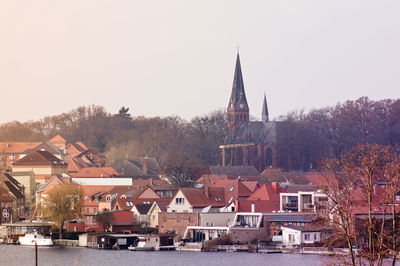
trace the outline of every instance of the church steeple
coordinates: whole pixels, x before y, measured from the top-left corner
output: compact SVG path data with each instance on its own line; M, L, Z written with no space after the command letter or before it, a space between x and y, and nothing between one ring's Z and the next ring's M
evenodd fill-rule
M262 111L262 122L264 122L264 123L269 121L269 115L267 103L266 96L266 95L264 92L264 97Z
M245 93L241 67L239 52L237 56L233 83L231 95L228 106L228 121L229 125L233 130L239 127L241 123L249 121L249 109Z

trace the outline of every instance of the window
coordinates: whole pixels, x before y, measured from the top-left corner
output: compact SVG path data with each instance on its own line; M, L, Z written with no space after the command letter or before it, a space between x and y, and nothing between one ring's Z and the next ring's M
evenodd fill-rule
M184 204L184 198L176 198L176 203L177 205L181 205Z
M87 208L87 213L90 213L90 208Z
M257 226L259 218L258 216L253 216L252 218L252 222L254 227Z
M153 215L152 218L153 221L155 221L155 215Z
M166 194L167 199L168 198L172 197L172 192L171 191L167 191Z
M116 206L116 210L119 210L119 206L117 204Z
M304 237L305 240L310 240L310 234L305 234Z
M318 234L314 233L314 240L317 240L317 235Z
M94 209L94 213L97 213L97 211L95 207Z

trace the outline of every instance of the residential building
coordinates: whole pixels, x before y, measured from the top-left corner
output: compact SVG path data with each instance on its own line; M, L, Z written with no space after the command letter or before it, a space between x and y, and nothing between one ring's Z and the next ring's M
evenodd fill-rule
M309 185L291 185L286 188L286 192L280 194L280 210L283 211L313 213L327 214L329 210L328 209L328 196L326 195L320 190L317 187Z
M61 175L67 172L67 164L47 151L38 150L34 150L22 158L17 161L13 163L12 172L24 172L31 171L35 173L35 181L39 183L44 183L54 175Z
M321 241L321 230L319 227L307 226L297 226L289 225L287 226L282 226L282 245L287 246L301 245L304 244L311 245L317 243Z
M225 200L224 189L218 187L210 188L205 186L201 188L180 188L176 193L168 206L168 212L188 213L207 212L218 212L220 208L225 207Z

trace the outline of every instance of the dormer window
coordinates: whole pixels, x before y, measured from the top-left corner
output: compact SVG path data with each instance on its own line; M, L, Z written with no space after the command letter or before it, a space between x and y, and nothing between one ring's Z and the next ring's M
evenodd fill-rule
M229 190L229 192L232 192L234 189L233 185Z

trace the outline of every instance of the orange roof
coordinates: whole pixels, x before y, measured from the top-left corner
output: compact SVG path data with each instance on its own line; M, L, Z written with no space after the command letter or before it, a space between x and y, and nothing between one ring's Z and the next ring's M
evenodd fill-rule
M113 186L99 186L85 185L81 185L80 188L82 189L84 197L83 205L87 206L88 205L98 205L98 201L94 200L94 202L91 198L91 196L96 195L98 195L97 196L101 194L109 191L113 189L115 187Z
M107 178L109 177L121 175L113 168L111 167L85 167L77 172L77 173L73 175L73 177L78 178L88 178L103 177Z
M58 143L61 142L65 143L67 141L59 135L56 135L56 136L50 139L49 142L54 142Z
M242 182L248 189L249 187L250 191L254 192L258 187L259 189L259 185L257 181L244 181Z
M282 192L286 192L276 183L272 183L274 184L264 184L258 189L254 192L248 197L248 200L260 200L275 201L279 203L280 199L280 195L278 195Z
M44 142L0 142L0 152L13 153L22 153L27 150L30 149L32 149L43 143Z
M242 181L236 180L227 180L223 179L225 180L220 180L215 184L212 186L215 187L224 188L225 200L227 204L229 204L235 200L239 199L240 197L242 198L246 198L252 194L252 192L248 187L244 185Z

